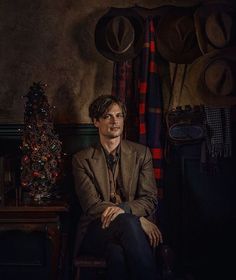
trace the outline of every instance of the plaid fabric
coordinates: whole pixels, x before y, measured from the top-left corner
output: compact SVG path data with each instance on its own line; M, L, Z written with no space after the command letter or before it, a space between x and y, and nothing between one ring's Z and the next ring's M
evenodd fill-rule
M202 156L201 154L202 171L205 172L209 175L214 175L220 172L219 159L223 157L230 157L232 153L232 144L231 121L231 113L229 108L212 108L204 105L205 116L206 136L206 140L202 144Z
M132 88L132 61L125 61L123 62L114 62L113 67L113 77L112 90L112 94L118 97L124 102L131 96Z
M135 95L133 79L134 80L133 74L133 70L132 61L126 61L124 62L114 62L113 67L113 77L112 90L112 94L120 98L126 105L128 109L126 123L125 122L124 134L125 138L130 140L137 141L138 137L138 101L137 103L138 97Z
M214 158L223 157L227 157L231 156L232 145L231 140L232 135L231 134L230 108L211 108L207 106L204 106L206 119L207 135L207 145L208 151L210 156Z
M152 153L155 176L157 183L158 188L162 186L163 171L162 167L163 159L163 150L161 142L161 138L162 110L162 102L161 83L159 75L159 71L157 63L157 55L155 43L155 36L154 19L147 16L146 21L146 26L145 41L144 46L142 50L140 61L140 71L138 83L139 103L139 142L146 145L150 147Z

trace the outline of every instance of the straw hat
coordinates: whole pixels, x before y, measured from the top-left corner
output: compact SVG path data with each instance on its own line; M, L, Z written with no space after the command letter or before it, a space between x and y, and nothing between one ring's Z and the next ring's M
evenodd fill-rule
M188 64L192 63L195 59L201 55L196 36L195 31L193 16L195 8L190 8L170 6L168 12L165 11L165 15L161 16L160 21L157 26L157 48L162 57L168 61L181 64Z
M104 56L109 59L113 61L123 61L134 58L141 50L143 46L144 40L144 24L143 19L135 10L126 8L110 8L109 11L100 18L96 25L95 32L95 44L98 51Z
M236 86L235 80L236 68L236 48L230 48L219 51L213 51L210 53L202 56L195 61L189 68L186 78L185 83L185 87L188 93L194 98L199 100L199 104L217 106L223 107L227 106L236 105L236 96L235 92Z
M194 20L197 37L200 49L203 54L210 52L210 51L228 47L235 42L236 29L234 17L236 16L236 11L234 6L227 1L211 1L204 4L197 9L194 15Z

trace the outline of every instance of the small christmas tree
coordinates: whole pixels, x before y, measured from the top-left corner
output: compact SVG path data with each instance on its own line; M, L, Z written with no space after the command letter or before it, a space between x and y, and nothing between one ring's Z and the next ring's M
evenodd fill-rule
M61 170L61 143L54 131L52 117L52 109L49 104L46 96L44 90L46 86L40 82L38 83L34 83L25 97L28 99L25 104L24 123L24 127L21 150L22 150L21 167L21 186L23 190L28 191L30 196L36 201L44 200L52 197L56 188L56 184Z

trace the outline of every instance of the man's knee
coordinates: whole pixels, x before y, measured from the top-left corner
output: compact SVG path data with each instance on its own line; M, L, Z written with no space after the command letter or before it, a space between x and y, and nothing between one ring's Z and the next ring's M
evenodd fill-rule
M131 230L135 230L141 226L140 223L139 218L137 216L127 213L123 213L125 214L120 214L117 218L117 224L124 229Z

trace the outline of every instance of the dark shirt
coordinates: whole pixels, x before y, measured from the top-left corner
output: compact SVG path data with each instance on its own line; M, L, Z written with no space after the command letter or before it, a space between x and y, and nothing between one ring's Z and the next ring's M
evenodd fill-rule
M131 213L130 209L125 202L125 198L123 194L122 193L121 172L120 164L119 164L121 159L120 154L120 144L113 153L108 153L108 152L103 146L103 149L105 156L108 169L109 178L110 186L110 191L111 195L110 197L110 201L116 204L126 212Z

